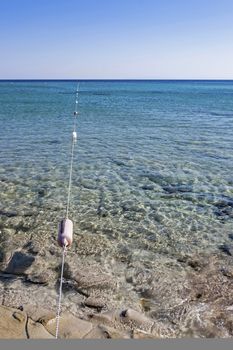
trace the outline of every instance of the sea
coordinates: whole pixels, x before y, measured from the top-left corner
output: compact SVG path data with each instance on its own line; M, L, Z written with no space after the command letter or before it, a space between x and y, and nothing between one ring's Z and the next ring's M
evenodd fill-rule
M232 255L233 220L233 81L161 80L73 80L65 81L53 80L19 81L0 81L0 140L1 228L11 220L14 234L22 232L26 235L50 237L56 236L58 221L64 217L66 209L73 123L77 85L79 85L77 132L78 138L75 147L70 210L68 215L74 222L74 239L79 233L96 234L109 240L114 247L120 244L127 248L126 253L136 251L142 261L148 252L171 255L180 252L187 254L222 251Z
M20 307L31 306L56 311L62 252L57 243L58 224L66 216L74 114L77 106L77 140L74 151L69 217L74 222L74 239L65 256L64 276L62 294L62 310L84 319L99 312L95 305L101 305L101 312L132 309L147 315L152 321L156 337L232 337L233 176L233 81L161 80L24 80L0 81L0 303L6 306ZM85 302L88 296L94 299L94 309ZM121 327L124 322L122 313L117 312Z

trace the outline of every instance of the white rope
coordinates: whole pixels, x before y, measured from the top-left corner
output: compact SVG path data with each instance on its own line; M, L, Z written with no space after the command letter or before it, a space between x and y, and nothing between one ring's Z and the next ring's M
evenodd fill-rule
M68 192L67 201L66 214L66 218L68 218L70 202L71 189L72 179L73 164L74 150L75 141L73 139L72 144L71 155L70 170L69 179Z
M59 294L57 306L56 324L56 331L55 338L58 339L59 327L60 316L61 308L62 290L63 280L64 266L66 250L66 248L64 245L63 249L62 258L61 270L60 281Z
M76 129L76 125L78 112L79 96L79 88L80 84L78 83L76 91L76 96L75 105L74 120L73 130L75 133Z
M74 152L75 140L73 137L72 141L71 154L70 168L69 179L68 191L67 200L66 214L66 218L68 218L70 203L71 188L72 182L72 178L73 164ZM79 102L78 98L79 92L79 84L78 84L76 92L76 96L75 107L74 117L73 132L76 132L76 126L77 116L78 110L77 112L78 106L78 102Z
M62 257L61 271L60 280L59 293L57 305L56 324L55 338L58 339L59 330L59 326L61 309L62 292L63 280L64 267L66 252L66 247L64 244L63 248ZM74 153L74 148L76 141L74 137L72 138L71 157L70 164L69 179L66 210L66 218L68 218L70 203L71 190L72 180L73 165ZM75 106L74 119L73 128L73 132L76 132L76 124L78 112L78 107L79 99L78 101L79 89L79 83L77 86L76 95Z

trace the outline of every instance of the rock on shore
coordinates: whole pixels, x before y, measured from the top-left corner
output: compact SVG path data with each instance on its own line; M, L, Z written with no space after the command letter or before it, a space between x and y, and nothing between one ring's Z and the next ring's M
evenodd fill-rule
M111 252L112 246L105 237L86 234L85 237L80 235L67 256L64 268L64 276L60 338L138 338L207 337L216 337L225 338L233 336L233 309L232 305L233 293L233 257L221 249L218 253L192 255L176 252L172 255L135 250L128 254L125 246L118 246ZM5 237L0 243L0 338L52 338L55 334L55 317L57 298L60 280L61 252L55 241L30 239L19 235L12 237L12 243L6 244Z
M102 339L107 338L111 339L150 338L157 338L158 334L154 331L148 332L141 330L140 327L147 323L153 326L154 322L134 310L125 310L122 312L112 312L102 315L102 318L92 317L91 316L89 321L78 318L70 314L65 314L61 315L59 326L59 338L66 339ZM27 312L21 310L3 306L0 306L0 339L55 339L56 323L56 318L54 314L49 311L43 310L35 310L33 315L30 314L30 307L25 309L29 311ZM139 327L132 330L134 331L126 331L119 329L119 325L126 316L128 322L132 322L136 321ZM116 328L112 327L113 318Z

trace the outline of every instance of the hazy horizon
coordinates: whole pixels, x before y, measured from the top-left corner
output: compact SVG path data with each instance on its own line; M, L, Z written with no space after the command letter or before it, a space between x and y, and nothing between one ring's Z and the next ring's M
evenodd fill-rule
M5 78L7 79L0 79L0 81L4 82L5 81L68 81L73 82L77 81L81 82L88 81L175 81L173 82L180 81L207 81L211 82L212 81L228 81L232 83L233 79L194 79L190 78L184 79L175 78L171 79L168 78L164 79L158 79L150 78L152 79L146 78L148 79L138 78L133 78L129 79L123 78L97 78L99 79L85 78L80 79L78 78L67 78L69 79L63 78L54 78L56 79L50 78L26 78L28 79L21 78L15 79L13 78L9 79Z

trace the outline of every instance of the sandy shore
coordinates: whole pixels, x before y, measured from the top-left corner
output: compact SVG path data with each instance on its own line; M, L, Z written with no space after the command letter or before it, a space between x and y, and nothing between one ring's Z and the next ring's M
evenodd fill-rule
M215 254L198 254L191 256L180 253L173 256L162 254L148 254L148 259L141 262L136 252L127 255L122 246L122 252L112 256L107 240L93 234L78 236L66 257L62 306L63 327L60 336L66 338L100 337L117 338L153 337L157 338L184 337L218 337L225 338L233 336L233 265L231 252L226 250ZM12 236L4 230L1 237L0 290L1 313L0 338L47 337L54 336L56 306L60 272L61 252L55 238L49 241L29 238L22 234ZM70 330L66 329L69 323Z

